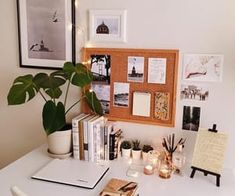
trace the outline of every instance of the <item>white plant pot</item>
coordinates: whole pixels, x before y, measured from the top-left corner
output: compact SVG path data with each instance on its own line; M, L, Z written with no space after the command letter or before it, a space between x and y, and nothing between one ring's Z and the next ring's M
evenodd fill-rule
M123 149L122 147L122 157L125 158L130 158L131 156L131 149Z
M150 154L142 151L142 157L144 162L148 162L148 155Z
M49 152L55 154L59 155L66 154L71 152L72 140L72 132L70 128L69 130L59 131L57 131L49 135L47 139L48 143L48 148Z
M137 160L141 159L141 150L132 150L132 156L133 160Z

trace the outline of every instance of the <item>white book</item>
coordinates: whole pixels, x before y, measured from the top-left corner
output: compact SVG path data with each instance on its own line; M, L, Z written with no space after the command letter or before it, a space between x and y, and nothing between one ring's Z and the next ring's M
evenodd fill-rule
M93 120L94 119L95 119L99 116L94 115L90 115L92 116L89 116L83 120L83 125L84 137L84 141L83 139L84 145L83 143L84 147L84 158L87 162L89 159L88 150L89 152L88 137L89 137L88 134L88 122Z
M133 107L132 114L137 116L150 117L150 108L151 98L151 94L147 92L134 92L133 95Z
M89 153L89 161L93 161L94 163L94 144L93 146L94 142L94 136L93 131L94 133L93 128L95 127L93 127L95 123L99 122L101 123L105 123L105 117L101 116L97 118L92 121L88 122L88 135L89 137L88 142L88 146L90 146L88 153Z
M73 149L73 155L75 159L79 159L80 158L79 147L80 143L79 145L79 121L80 121L85 118L85 117L89 115L87 114L82 113L80 114L74 118L72 120L72 133Z

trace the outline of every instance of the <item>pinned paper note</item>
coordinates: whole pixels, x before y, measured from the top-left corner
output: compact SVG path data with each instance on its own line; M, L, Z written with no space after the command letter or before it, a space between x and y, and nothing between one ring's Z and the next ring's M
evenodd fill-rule
M151 98L151 94L146 92L134 92L133 95L133 112L132 114L134 115L148 117L150 116L150 106Z

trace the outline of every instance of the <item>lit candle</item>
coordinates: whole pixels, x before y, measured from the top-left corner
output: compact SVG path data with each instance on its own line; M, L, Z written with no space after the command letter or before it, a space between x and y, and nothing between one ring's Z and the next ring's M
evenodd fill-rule
M163 169L160 169L159 173L159 177L167 179L168 178L170 178L171 174L171 170L165 168L161 168Z
M148 175L152 175L154 171L154 169L152 165L146 165L144 168L144 174Z

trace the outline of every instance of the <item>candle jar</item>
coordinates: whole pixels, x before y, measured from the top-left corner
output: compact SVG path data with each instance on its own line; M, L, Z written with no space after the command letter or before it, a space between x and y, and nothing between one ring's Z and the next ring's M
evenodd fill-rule
M158 158L160 153L156 150L151 150L153 151L148 152L148 163L152 165L154 169L155 168L158 168L158 164L159 164Z
M145 166L144 169L144 174L148 175L152 175L154 172L154 167L150 164L149 164Z
M172 171L173 171L172 164L168 164L170 163L166 160L164 160L160 162L160 164L158 172L159 177L164 178L162 179L167 179L171 177Z

